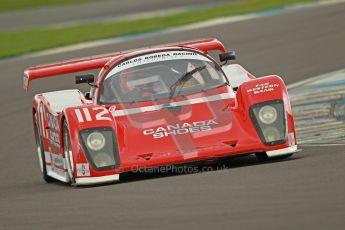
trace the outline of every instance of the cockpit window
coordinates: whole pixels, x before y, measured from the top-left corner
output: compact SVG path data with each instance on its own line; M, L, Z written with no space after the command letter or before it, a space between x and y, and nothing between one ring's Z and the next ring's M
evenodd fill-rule
M205 56L195 52L187 51L170 51L168 52L162 52L145 55L133 58L121 63L112 69L104 79L102 86L100 97L100 103L103 104L129 103L133 102L152 101L171 98L206 91L224 85L226 81L224 76L218 65Z

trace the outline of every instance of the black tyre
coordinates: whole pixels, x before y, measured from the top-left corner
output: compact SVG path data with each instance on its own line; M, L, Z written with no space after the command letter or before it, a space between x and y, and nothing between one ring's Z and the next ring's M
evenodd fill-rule
M72 152L70 139L68 125L66 121L65 120L63 127L63 145L64 153L66 161L68 174L70 179L71 184L75 183L74 172L74 168L73 157Z
M42 136L41 136L38 118L37 113L35 113L34 118L35 123L35 127L36 143L38 157L40 168L41 173L43 178L47 183L51 183L57 180L47 175L46 161L44 152Z

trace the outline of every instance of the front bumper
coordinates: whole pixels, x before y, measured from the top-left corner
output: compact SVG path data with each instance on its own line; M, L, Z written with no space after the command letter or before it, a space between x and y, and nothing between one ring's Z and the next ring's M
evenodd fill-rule
M74 185L76 186L80 186L91 185L107 183L119 181L119 174L112 174L114 175L110 175L95 177L84 177L76 178L75 181ZM267 156L271 158L274 157L282 156L292 154L300 151L301 149L297 149L297 145L294 145L289 147L276 150L266 151ZM175 162L171 164L164 164L164 163L153 166L154 165L150 166L143 167L141 168L152 167L158 167L166 165L181 164L187 164L192 162L196 162L199 160L200 162L206 160L204 159L199 159L197 160L193 160L189 161L187 160L184 162ZM247 155L244 153L239 153L237 154L227 154L222 156L218 156L214 158L219 158L232 156L241 155ZM251 154L255 152L249 152L246 154ZM130 170L124 170L127 171L132 171ZM140 168L142 167L137 167Z
M298 152L301 150L297 148L297 145L294 145L286 148L275 150L270 151L266 151L267 156L271 158L272 157L276 157L280 156L287 155Z
M79 186L87 185L91 185L107 183L119 181L119 174L113 174L115 175L111 175L96 177L89 177L75 178L75 182L74 185Z

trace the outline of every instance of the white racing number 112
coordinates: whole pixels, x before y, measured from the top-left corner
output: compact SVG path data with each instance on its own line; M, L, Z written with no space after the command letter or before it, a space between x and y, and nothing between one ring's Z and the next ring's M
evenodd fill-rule
M92 116L91 118L90 110L97 111L99 111L95 113L95 117L94 120L98 120L98 121L102 120L106 120L111 121L111 119L109 116L108 110L106 108L102 107L97 107L93 108L86 108L76 109L74 110L77 117L79 123L81 123L86 121L88 122L93 121Z

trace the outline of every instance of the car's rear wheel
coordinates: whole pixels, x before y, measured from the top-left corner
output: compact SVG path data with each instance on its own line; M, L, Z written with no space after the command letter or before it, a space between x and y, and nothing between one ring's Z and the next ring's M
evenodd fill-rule
M65 120L63 127L63 144L64 154L66 162L68 174L71 183L75 183L74 172L74 164L72 152L71 143L69 133L68 125L66 121Z
M256 156L258 160L262 162L266 162L270 160L280 160L288 158L292 156L293 154L294 153L273 157L268 157L268 155L264 152L258 152L260 153L255 153Z
M51 182L57 181L53 178L48 176L47 173L46 161L45 156L43 144L42 136L41 136L39 124L38 117L37 113L35 113L34 118L35 124L35 128L36 144L38 157L39 161L40 169L43 179L48 183L53 183Z

